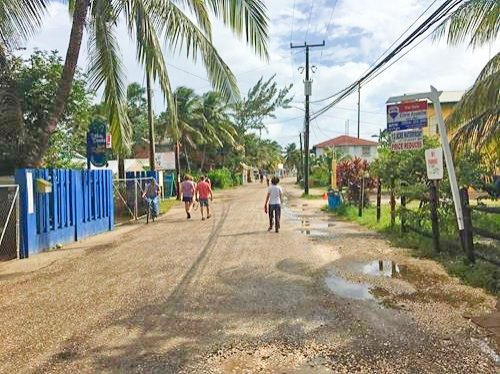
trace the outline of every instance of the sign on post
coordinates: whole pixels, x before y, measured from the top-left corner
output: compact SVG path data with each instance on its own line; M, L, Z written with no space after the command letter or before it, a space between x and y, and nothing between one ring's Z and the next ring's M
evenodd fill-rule
M399 131L395 131L391 132L391 151L404 151L417 150L423 148L423 132L421 128L417 129L405 130Z
M389 132L421 128L427 126L427 101L413 101L409 102L404 102L397 104L391 104L387 105L387 128Z
M437 148L429 149L425 150L425 157L427 173L428 180L438 180L443 179L444 172L443 161L443 153L441 147Z
M175 170L175 153L173 152L159 152L155 154L155 162L158 170Z
M101 121L96 119L90 124L89 129L87 133L87 158L90 163L97 167L102 167L106 165L107 159L107 141L106 124Z

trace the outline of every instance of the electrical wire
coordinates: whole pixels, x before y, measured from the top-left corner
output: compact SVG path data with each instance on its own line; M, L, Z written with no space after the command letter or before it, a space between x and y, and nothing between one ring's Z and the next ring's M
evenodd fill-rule
M438 22L449 15L457 5L461 3L464 0L447 0L436 10L420 25L393 50L383 59L373 67L365 74L360 78L342 90L332 95L330 95L328 99L335 98L332 102L316 112L315 117L311 118L313 119L321 115L330 109L335 105L357 90L358 86L364 83L381 69L386 64L390 61L404 49L414 42L418 38ZM324 99L319 101L324 101Z
M311 4L309 13L308 24L306 32L304 41L307 42L308 35L310 27L312 14L314 6L314 0L311 0Z
M313 101L313 103L322 102L343 94L345 92L350 90L352 85L356 87L360 83L369 75L373 74L374 71L378 69L411 43L430 27L445 16L449 14L449 12L463 0L447 0L437 9L402 42L381 61L379 61L381 57L377 59L378 63L372 63L370 68L355 82L349 86L325 98ZM435 3L431 3L419 16L416 21L411 24L414 25L431 7ZM397 41L401 39L400 35L391 46L393 46ZM409 28L404 32L406 33Z

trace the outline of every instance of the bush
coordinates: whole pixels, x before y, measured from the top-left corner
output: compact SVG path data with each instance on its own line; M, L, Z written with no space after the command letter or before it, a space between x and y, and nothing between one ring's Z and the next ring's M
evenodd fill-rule
M233 175L229 169L225 168L220 168L222 169L217 169L213 170L208 173L208 176L210 179L213 187L224 189L225 188L231 187L235 185L233 177Z

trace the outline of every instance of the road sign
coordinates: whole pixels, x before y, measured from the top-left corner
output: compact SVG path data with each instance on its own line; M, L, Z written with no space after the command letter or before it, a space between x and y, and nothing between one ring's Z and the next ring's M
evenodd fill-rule
M415 129L399 131L395 131L391 132L391 151L402 151L417 150L423 148L423 133L421 128L419 129Z
M443 153L441 147L437 148L429 149L425 150L425 157L427 173L428 180L438 180L443 179L444 172L443 161Z
M399 104L391 104L387 105L387 127L388 131L398 131L419 128L427 126L427 101L413 101L411 102L403 102Z

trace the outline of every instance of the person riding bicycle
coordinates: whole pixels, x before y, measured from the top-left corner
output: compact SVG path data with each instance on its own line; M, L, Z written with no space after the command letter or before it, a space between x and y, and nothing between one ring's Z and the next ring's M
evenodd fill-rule
M158 206L160 190L160 186L159 186L154 178L146 185L146 187L142 195L143 198L145 198L151 210L150 212L152 217L154 217L158 216Z

